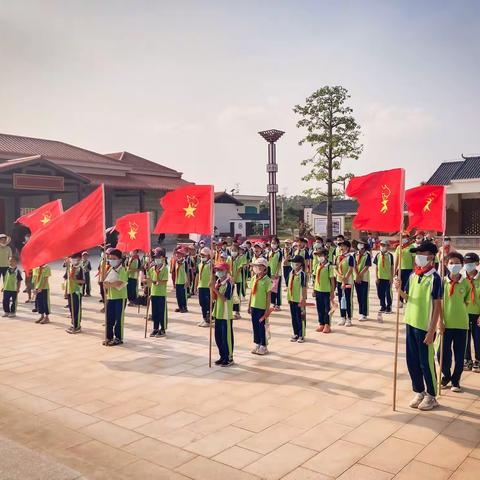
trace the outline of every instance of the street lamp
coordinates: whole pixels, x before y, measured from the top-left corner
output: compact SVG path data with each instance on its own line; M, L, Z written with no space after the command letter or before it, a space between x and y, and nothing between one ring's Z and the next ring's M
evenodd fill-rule
M276 195L278 191L278 186L276 182L276 174L278 170L278 166L276 162L276 148L275 143L285 132L273 129L269 130L258 132L268 143L268 159L267 170L269 182L267 186L267 191L269 195L269 208L270 230L270 235L274 237L277 233L276 210Z

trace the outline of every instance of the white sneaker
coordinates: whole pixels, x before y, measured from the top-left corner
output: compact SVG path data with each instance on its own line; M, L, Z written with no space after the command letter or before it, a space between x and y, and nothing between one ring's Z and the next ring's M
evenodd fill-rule
M350 319L346 319L345 324L346 327L351 327L352 325L352 320Z
M260 345L255 345L255 346L251 351L252 354L258 354L259 349Z
M297 343L304 343L305 341L304 337L299 337Z
M197 324L199 325L197 326L202 327L208 327L211 325L207 322L203 321Z
M344 318L342 317L337 323L337 325L342 326L344 326L346 322L346 318Z
M410 401L409 406L411 408L418 408L424 399L425 395L425 392L421 392L423 393L416 393L412 400Z
M1 316L4 317L9 317L10 314L9 313L5 313Z
M451 387L451 391L456 393L460 393L462 392L462 388L459 386L452 385Z
M15 318L16 316L16 314L15 313L11 313L7 316L9 316L9 318Z
M362 322L368 320L367 316L363 315L360 315L358 319L358 320Z
M269 353L267 347L263 346L259 346L257 353L259 355L265 355Z
M399 305L400 310L401 309L404 308L404 305L402 301Z
M435 397L431 395L427 394L426 394L424 398L420 404L418 405L418 409L423 411L427 411L431 410L439 405Z

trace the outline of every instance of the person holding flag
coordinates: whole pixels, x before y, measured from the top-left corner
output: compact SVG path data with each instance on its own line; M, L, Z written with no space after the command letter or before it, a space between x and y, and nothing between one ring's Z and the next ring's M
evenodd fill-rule
M196 278L197 286L198 298L201 310L203 320L197 325L201 327L208 327L210 324L210 286L212 275L212 269L211 250L207 247L203 247L200 251L200 263L198 269L198 274Z
M71 326L66 329L66 332L70 334L78 334L81 330L82 306L83 286L85 282L84 271L81 264L81 253L76 253L70 256L67 268L66 289L66 293L68 297L68 302L71 319Z
M3 307L4 313L3 317L8 317L12 318L16 316L17 305L18 301L18 293L19 293L22 280L22 276L18 267L18 259L11 255L8 261L9 265L5 274L3 288Z
M414 246L414 240L408 237L408 232L404 232L404 236L402 236L402 244L398 246L395 251L394 274L400 277L401 284L401 288L405 289L408 280L414 268L414 256L411 251ZM403 308L403 299L400 297L400 308ZM417 245L421 244L420 240Z
M394 258L392 253L388 250L390 245L388 240L382 240L380 243L380 252L375 256L374 263L376 267L376 279L377 293L381 307L379 311L378 318L379 323L383 321L382 316L383 313L390 314L392 313L392 285L394 274Z
M152 310L153 331L150 333L150 337L165 337L168 324L167 295L167 284L169 275L166 254L164 248L160 248L155 251L153 259L154 264L148 269L146 279L147 288L150 288L150 298Z
M359 321L366 321L368 318L369 310L368 293L369 295L370 275L369 270L372 264L370 250L366 240L360 240L357 244L357 248L358 250L355 256L354 276L359 312Z

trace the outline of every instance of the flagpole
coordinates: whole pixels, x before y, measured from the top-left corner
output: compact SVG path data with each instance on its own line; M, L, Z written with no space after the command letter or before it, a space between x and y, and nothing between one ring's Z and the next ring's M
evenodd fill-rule
M151 294L151 290L147 283L147 301L146 308L145 323L144 338L146 338L147 334L148 323L149 311L150 304L151 298L150 299Z
M444 337L443 332L439 332L439 372L437 380L438 384L438 396L441 396L441 383L443 363L443 347ZM442 290L443 288L444 276L445 272L444 267L445 233L443 230L442 237L442 256L440 264L440 274L442 282ZM442 307L442 316L444 311ZM443 294L442 296L442 304L443 302ZM444 322L444 319L441 320Z
M107 338L107 330L108 328L107 323L108 313L107 315L108 299L108 291L105 286L105 282L106 274L105 276L106 260L106 239L103 248L103 257L101 261L101 278L103 287L104 295L104 315L105 329L104 334L105 346L107 346L108 339Z
M213 290L210 286L209 316L209 368L213 367L212 366L212 348L213 326ZM212 281L214 273L214 268L213 249L212 251L213 243L213 235L211 235L210 245L211 253L211 266L210 285Z
M392 407L393 411L396 411L396 402L397 382L398 360L399 333L400 317L400 310L401 288L401 272L403 252L402 253L403 228L399 234L399 260L398 273L400 281L400 285L397 291L396 319L395 334L395 342L394 361L393 384L393 392ZM402 222L402 228L403 226L403 220Z

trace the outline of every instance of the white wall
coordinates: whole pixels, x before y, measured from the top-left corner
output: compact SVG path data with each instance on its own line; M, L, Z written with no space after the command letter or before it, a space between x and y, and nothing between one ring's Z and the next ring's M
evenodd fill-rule
M453 194L478 193L480 190L480 180L476 179L470 180L453 180L450 185L447 185L446 190L446 194Z
M225 233L230 232L230 220L237 219L241 220L238 214L238 208L235 204L219 203L214 203L214 226L217 227L220 233Z

